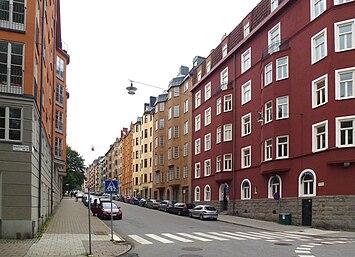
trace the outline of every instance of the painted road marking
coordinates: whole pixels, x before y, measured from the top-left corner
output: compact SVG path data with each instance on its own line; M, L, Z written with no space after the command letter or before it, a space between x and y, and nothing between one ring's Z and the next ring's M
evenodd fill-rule
M144 245L153 244L152 242L145 239L137 235L127 235L139 243Z

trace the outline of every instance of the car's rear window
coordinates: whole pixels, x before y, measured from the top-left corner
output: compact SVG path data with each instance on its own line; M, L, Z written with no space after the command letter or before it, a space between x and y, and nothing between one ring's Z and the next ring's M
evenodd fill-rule
M104 209L111 209L111 204L108 202L103 202L102 205ZM112 205L112 209L118 209L117 205L113 204Z
M206 206L205 209L211 211L216 211L216 209L214 207L210 206Z

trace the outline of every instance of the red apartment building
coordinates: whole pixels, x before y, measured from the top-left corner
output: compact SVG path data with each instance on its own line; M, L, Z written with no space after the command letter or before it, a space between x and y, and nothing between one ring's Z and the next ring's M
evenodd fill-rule
M292 224L337 229L355 229L355 188L352 183L355 179L355 0L262 0L243 20L211 53L195 70L192 77L193 113L192 193L194 202L211 204L234 215L265 220L277 220L281 212L291 213Z

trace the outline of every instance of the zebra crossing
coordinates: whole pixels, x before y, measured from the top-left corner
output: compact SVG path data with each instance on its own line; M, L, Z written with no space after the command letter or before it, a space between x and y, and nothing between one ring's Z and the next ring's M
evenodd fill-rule
M147 234L141 235L128 235L131 239L138 243L142 245L152 245L156 243L171 244L179 242L186 243L192 243L197 241L201 242L222 241L228 241L232 240L236 241L255 240L262 240L275 243L276 242L285 242L302 241L317 240L310 236L296 234L291 232L269 232L265 231L249 232L239 232L217 231L215 232L206 232L176 233Z

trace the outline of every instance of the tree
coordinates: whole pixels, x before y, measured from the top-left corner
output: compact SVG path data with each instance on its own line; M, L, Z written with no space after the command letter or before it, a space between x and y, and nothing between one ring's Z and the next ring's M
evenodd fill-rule
M86 178L85 177L85 168L84 161L85 161L81 155L76 151L71 148L71 147L67 145L66 156L67 156L66 171L66 176L64 177L63 184L63 189L64 187L63 193L66 190L70 191L71 190L80 188Z

